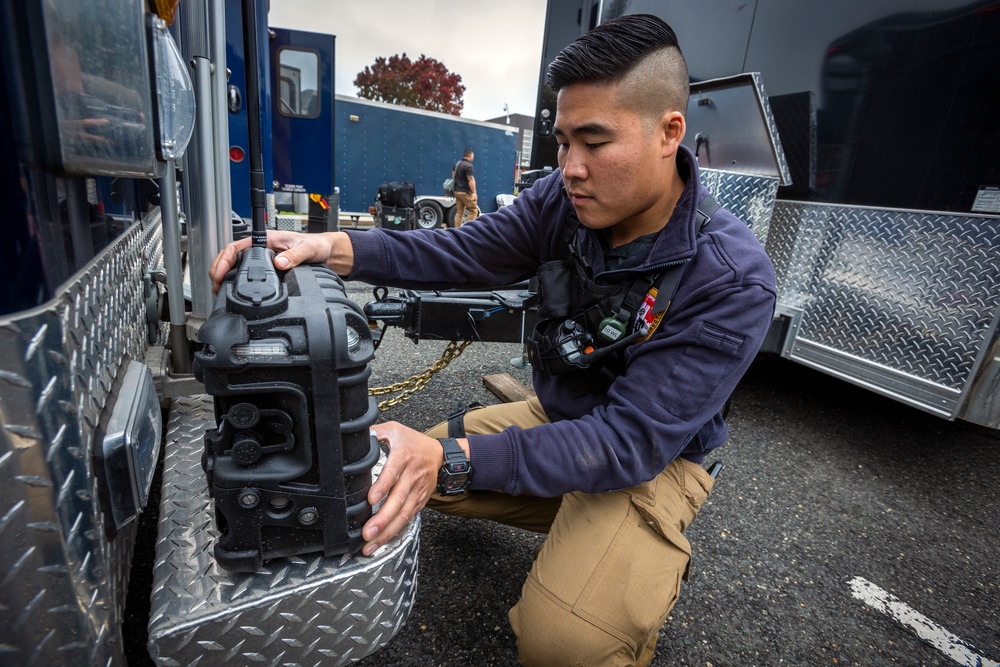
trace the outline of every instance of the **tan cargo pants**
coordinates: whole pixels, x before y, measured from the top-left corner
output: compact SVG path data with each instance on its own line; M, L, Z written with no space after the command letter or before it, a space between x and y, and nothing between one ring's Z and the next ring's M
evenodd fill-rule
M511 495L498 492L468 493L455 497L433 496L426 506L444 513L471 518L481 518L548 534L524 584L519 602L508 612L522 664L552 666L648 665L652 659L659 630L678 598L682 578L686 579L692 549L683 533L709 494L714 480L701 466L678 458L652 481L627 490L594 494L576 492L553 498ZM528 428L549 422L536 398L527 401L493 406L468 412L465 417L466 434L496 433L511 425ZM433 437L447 436L446 422L426 432Z
M470 221L478 217L480 211L476 202L471 193L456 192L454 195L456 199L456 212L454 224L455 229L465 222Z

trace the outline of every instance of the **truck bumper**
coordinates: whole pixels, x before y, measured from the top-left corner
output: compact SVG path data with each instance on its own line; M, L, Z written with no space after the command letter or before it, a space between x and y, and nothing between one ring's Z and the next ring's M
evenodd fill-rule
M254 574L232 574L218 567L211 550L218 535L201 461L204 431L215 426L212 398L203 395L173 400L168 423L149 630L149 652L158 665L221 664L233 659L240 663L344 665L372 653L392 639L409 616L416 590L419 514L403 532L371 557L358 555L333 558L318 556L276 559Z

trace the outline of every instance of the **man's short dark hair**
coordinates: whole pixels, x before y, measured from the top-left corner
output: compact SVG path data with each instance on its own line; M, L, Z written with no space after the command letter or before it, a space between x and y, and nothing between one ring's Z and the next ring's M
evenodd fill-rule
M675 32L667 23L655 16L647 14L634 14L620 17L604 22L563 49L547 68L547 82L555 93L562 88L576 83L619 84L624 104L647 116L658 117L667 110L676 110L686 114L689 91L688 71Z
M463 154L463 158L467 158L473 154L473 150L471 147L467 147L466 149L465 147Z

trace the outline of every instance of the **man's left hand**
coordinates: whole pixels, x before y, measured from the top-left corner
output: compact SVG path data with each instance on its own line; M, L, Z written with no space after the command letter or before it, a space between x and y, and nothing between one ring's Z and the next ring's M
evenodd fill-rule
M366 543L362 550L365 555L370 555L397 534L422 509L436 489L438 473L444 462L443 450L439 441L396 422L386 422L372 427L377 438L388 444L389 454L383 469L369 491L368 500L373 506L385 498L378 512L365 524L362 533ZM462 440L463 446L467 449L467 441Z

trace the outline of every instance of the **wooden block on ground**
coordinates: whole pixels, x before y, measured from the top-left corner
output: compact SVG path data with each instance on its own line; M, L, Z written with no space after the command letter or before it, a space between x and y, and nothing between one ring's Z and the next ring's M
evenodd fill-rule
M534 396L534 391L506 373L497 374L484 375L483 380L485 387L504 402L513 402L525 400Z

